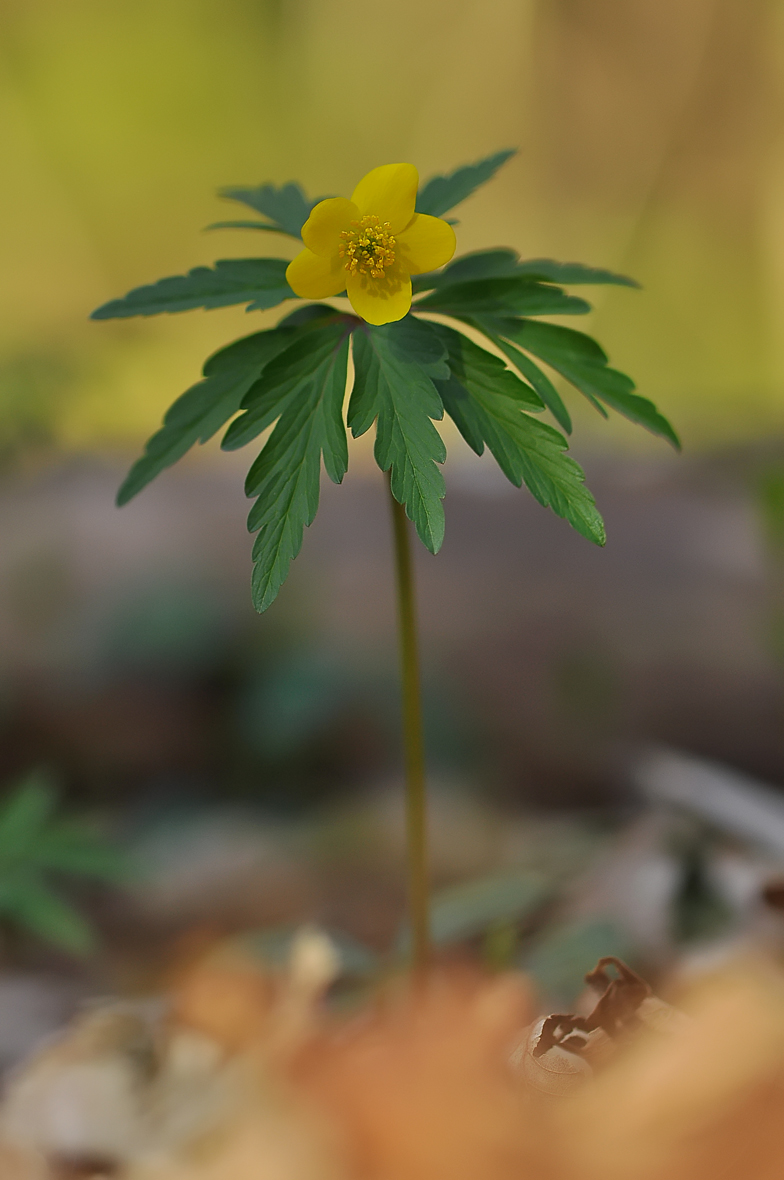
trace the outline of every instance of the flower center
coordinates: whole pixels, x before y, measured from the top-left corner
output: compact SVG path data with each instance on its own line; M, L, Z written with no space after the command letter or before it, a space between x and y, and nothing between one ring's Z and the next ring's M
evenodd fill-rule
M351 221L351 229L342 231L340 235L341 243L339 254L346 259L345 268L350 274L366 275L375 278L382 278L386 269L392 265L395 259L395 237L390 233L390 222L381 223L376 215L365 215L360 219Z

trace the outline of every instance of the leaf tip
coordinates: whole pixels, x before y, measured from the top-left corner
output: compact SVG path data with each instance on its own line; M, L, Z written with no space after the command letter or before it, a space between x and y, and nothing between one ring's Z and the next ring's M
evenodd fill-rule
M128 504L142 489L132 478L134 472L131 471L121 485L116 494L115 501L116 508L121 508Z

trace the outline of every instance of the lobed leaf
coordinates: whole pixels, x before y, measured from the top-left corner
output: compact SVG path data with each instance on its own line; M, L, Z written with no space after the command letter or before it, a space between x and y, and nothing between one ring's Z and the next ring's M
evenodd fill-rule
M434 311L455 316L483 314L499 316L526 315L532 316L547 315L587 314L592 308L584 299L568 295L560 288L516 276L479 279L451 284L439 284L434 291L417 302L416 310Z
M491 179L501 166L516 153L515 149L500 151L475 163L461 167L447 175L433 177L419 190L415 211L433 216L442 216L468 197L479 187Z
M211 309L244 303L248 303L247 311L269 309L288 299L296 297L286 281L285 274L288 263L284 259L259 258L255 259L229 259L217 261L213 267L196 267L184 275L164 278L153 284L135 288L122 298L107 302L91 314L91 319L100 320L172 313L199 308Z
M640 289L640 284L634 279L605 269L589 267L579 263L563 263L548 259L525 260L517 265L517 272L533 278L564 285L617 285Z
M680 449L680 440L671 425L650 400L634 393L635 383L626 375L608 366L606 354L592 338L582 333L557 325L526 320L507 320L488 323L489 328L521 349L532 353L558 372L579 390L606 416L605 405L671 443L676 449Z
M562 263L547 259L538 259L521 261L517 252L505 247L472 252L453 260L441 271L414 277L413 284L416 292L454 283L486 278L509 277L527 278L532 281L552 283L560 286L596 284L614 284L636 288L640 285L634 280L607 270L589 267L576 263Z
M518 263L518 252L505 248L471 252L453 260L441 271L412 276L412 285L415 292L432 289L444 285L487 278L510 277L515 274Z
M267 442L251 468L246 481L246 495L257 498L248 518L248 530L258 533L253 549L252 597L257 610L263 611L272 604L302 543L304 527L312 523L318 508L321 458L332 481L340 483L348 465L347 439L342 414L347 375L349 326L343 321L320 328L311 339L299 339L280 360L268 384L263 380L247 395L246 420L256 414L253 428L256 432L279 415L278 421ZM233 440L227 436L224 444L238 445L239 428ZM263 412L255 412L258 405L264 406Z
M324 198L319 198L311 202L305 196L300 186L295 183L289 183L279 188L269 183L251 188L241 187L224 187L219 190L219 196L244 204L269 219L270 224L267 228L298 239L301 238L301 230L313 207Z
M296 329L279 326L238 340L210 357L204 365L204 379L182 394L166 412L162 428L147 441L144 455L133 465L117 495L118 506L123 506L166 468L183 456L194 444L207 442L239 409L242 399L270 361L290 344L296 333Z
M481 332L500 350L536 391L547 408L559 424L569 435L572 431L572 422L569 412L555 387L546 374L518 347L512 344L494 331L490 321L478 318L464 318L464 322Z
M540 503L551 508L588 539L600 545L605 543L604 525L593 498L584 482L584 473L577 463L565 454L567 442L557 431L523 411L528 404L516 393L517 387L528 388L504 368L503 363L451 328L436 324L435 330L448 348L450 379L436 383L445 408L470 446L481 455L485 443L509 480L518 487L524 483Z
M354 387L348 410L348 423L355 438L361 435L376 421L375 458L382 471L390 471L392 494L405 508L422 541L431 552L436 553L444 540L444 517L442 501L445 491L443 475L438 465L446 459L446 448L432 421L443 418L443 406L432 380L449 378L449 370L445 362L446 350L432 325L407 316L402 320L380 327L369 327L355 332L353 349L355 372Z
M236 450L254 439L279 417L289 400L305 390L310 382L318 381L322 370L326 372L332 364L336 346L347 332L347 325L334 315L325 325L315 325L313 331L302 333L289 330L287 346L265 368L260 378L253 383L242 399L240 408L243 412L232 422L221 443L222 449L229 451Z

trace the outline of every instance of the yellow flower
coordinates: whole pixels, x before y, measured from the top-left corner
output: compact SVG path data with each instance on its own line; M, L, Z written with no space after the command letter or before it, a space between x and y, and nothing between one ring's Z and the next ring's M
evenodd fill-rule
M451 226L443 219L414 212L419 175L413 164L388 164L375 168L360 181L349 200L341 197L324 200L315 206L301 232L306 247L288 266L286 276L291 289L302 298L321 299L346 292L355 312L370 324L381 325L404 318L411 306L412 290L410 275L427 272L446 264L455 251L455 235Z

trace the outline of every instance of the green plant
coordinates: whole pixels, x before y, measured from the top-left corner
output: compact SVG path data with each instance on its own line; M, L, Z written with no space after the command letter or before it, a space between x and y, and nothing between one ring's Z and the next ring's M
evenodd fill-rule
M14 787L0 808L0 917L6 924L29 931L43 940L77 955L87 954L95 948L95 936L88 921L61 897L61 880L68 877L89 877L110 881L120 880L126 871L120 853L81 821L58 817L58 791L47 774L39 770L30 774Z
M305 246L291 263L273 258L230 259L140 288L95 310L92 318L107 319L245 304L248 311L274 308L299 293L318 300L348 292L351 309L315 301L298 307L273 327L240 339L207 359L201 380L175 401L118 492L122 505L199 441L203 443L228 424L221 446L228 451L247 445L273 427L248 474L244 490L254 500L247 526L254 533L252 599L260 612L272 604L318 508L321 462L333 482L341 482L348 466L347 428L357 438L375 425L375 458L389 477L396 551L407 774L411 920L415 962L424 963L428 949L424 768L414 596L406 515L431 553L439 550L444 536L444 443L434 424L447 414L477 455L488 448L511 483L521 485L593 543L605 544L604 524L578 464L568 456L565 434L535 416L546 410L568 435L572 419L555 382L559 377L579 391L606 418L611 409L679 447L675 431L649 400L637 394L632 379L609 366L607 355L590 336L540 318L588 313L591 305L563 288L596 283L636 287L635 281L607 270L543 259L523 262L511 248L484 249L449 261L455 237L442 217L493 176L513 152L503 151L426 183L417 195L417 171L410 165L384 165L365 176L351 197L309 201L297 184L223 189L221 195L250 207L262 220L217 223L213 228L241 227L289 236ZM355 372L345 422L343 414L350 350ZM422 274L428 257L438 269Z

